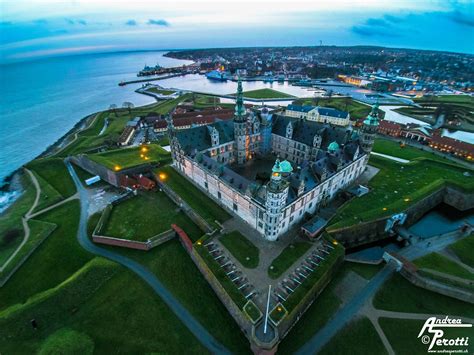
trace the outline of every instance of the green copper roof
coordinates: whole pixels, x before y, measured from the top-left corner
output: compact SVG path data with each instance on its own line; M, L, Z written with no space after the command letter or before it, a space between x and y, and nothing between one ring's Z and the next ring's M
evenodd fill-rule
M374 104L370 113L364 121L363 123L367 125L377 126L379 125L378 118L378 103Z
M281 160L277 159L274 166L273 165L272 172L275 173L290 173L294 170L293 169L291 165L288 161L285 160L281 162L279 161Z
M235 110L235 114L237 117L241 117L245 115L245 107L243 101L243 94L242 83L239 75L238 81L237 96Z
M338 150L339 149L339 145L338 143L334 141L335 142L330 143L328 147L328 151L332 151L333 152Z

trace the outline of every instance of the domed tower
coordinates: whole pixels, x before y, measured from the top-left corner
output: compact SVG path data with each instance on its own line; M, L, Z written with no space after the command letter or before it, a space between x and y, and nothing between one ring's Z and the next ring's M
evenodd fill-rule
M282 211L286 204L288 195L289 185L288 181L283 177L289 174L293 171L291 164L287 161L281 162L277 159L272 169L272 173L270 181L267 185L266 200L265 238L268 240L274 241L278 236L280 231L282 218Z
M378 104L374 104L370 113L367 117L363 122L363 126L362 126L359 139L361 144L362 149L369 154L372 149L375 137L379 123L378 118Z
M242 165L247 161L249 141L248 140L249 138L247 130L247 126L246 111L243 101L243 97L242 82L239 76L238 83L237 96L235 109L234 120L234 131L235 149L235 153L237 164Z

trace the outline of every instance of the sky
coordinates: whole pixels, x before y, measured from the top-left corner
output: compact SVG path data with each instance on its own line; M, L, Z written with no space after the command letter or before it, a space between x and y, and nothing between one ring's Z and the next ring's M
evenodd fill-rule
M0 63L29 60L43 57L83 53L117 51L217 47L256 46L325 45L369 45L453 51L474 54L474 0L284 0L210 0L206 1L118 0L0 0Z

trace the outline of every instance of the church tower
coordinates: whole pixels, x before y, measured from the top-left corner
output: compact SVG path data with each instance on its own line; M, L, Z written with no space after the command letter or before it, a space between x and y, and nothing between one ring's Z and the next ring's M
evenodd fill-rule
M378 118L378 104L374 104L370 113L364 121L363 120L363 125L360 133L360 140L362 148L366 153L370 153L372 149L374 142L375 137L379 123Z
M249 143L249 136L247 130L248 128L246 116L246 110L243 101L243 97L242 82L239 76L238 84L237 95L234 118L234 129L235 151L236 160L237 164L242 165L247 161Z
M266 239L272 241L276 240L282 227L281 224L283 217L283 208L285 207L288 195L289 187L288 180L284 179L283 174L290 174L292 170L291 164L287 161L280 162L278 158L273 168L270 182L267 184L265 205L266 209L265 229L264 233Z

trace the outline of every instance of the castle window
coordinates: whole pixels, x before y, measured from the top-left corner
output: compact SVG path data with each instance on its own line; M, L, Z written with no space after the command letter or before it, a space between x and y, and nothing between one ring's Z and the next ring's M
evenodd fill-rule
M221 197L221 193L222 192L218 191L218 198L221 199L222 195Z
M238 211L238 207L236 203L233 203L233 209L234 211Z
M209 183L205 182L205 188L208 189L208 184Z

